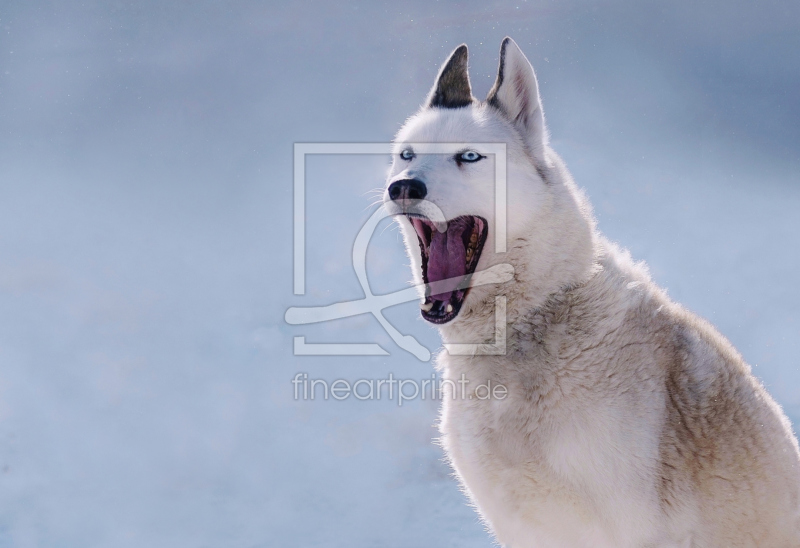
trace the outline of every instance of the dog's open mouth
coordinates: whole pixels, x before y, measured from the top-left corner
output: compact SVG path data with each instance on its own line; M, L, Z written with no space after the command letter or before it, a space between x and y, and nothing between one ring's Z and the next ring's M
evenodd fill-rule
M420 305L422 317L429 322L436 324L445 324L457 316L469 291L468 285L470 278L474 272L487 238L488 224L485 219L477 216L462 216L449 221L445 232L439 232L433 223L424 217L409 215L408 217L418 236L422 259L422 278L427 285L425 302Z

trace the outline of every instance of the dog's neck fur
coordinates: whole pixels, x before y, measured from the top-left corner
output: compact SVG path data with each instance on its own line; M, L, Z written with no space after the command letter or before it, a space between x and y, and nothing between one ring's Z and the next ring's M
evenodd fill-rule
M576 186L558 155L547 148L548 167L538 170L545 175L552 192L552 201L546 213L534 221L536 229L531 228L531 234L519 234L509 239L506 253L496 255L490 250L492 264L507 263L514 267L514 280L506 284L475 288L455 322L438 327L444 342L465 342L465 334L470 342L491 343L495 336L495 296L506 296L506 320L509 325L539 309L558 295L585 283L599 268L597 262L601 248L588 202ZM509 167L509 178L515 175Z

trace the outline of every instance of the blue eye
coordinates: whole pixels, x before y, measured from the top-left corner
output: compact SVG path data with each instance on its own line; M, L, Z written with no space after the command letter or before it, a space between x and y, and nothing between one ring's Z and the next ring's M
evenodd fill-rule
M474 151L469 150L461 153L456 156L456 160L460 162L466 162L470 163L479 161L485 157Z
M415 155L411 149L405 149L400 153L400 157L404 160L408 161L412 160L415 156Z

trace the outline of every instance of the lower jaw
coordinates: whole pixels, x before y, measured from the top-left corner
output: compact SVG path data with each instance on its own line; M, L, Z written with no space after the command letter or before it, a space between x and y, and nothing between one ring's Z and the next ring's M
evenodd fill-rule
M424 306L431 306L428 310L422 309L421 314L424 320L437 325L442 325L448 323L457 317L462 307L469 289L454 291L449 300L445 301L434 300L427 298Z

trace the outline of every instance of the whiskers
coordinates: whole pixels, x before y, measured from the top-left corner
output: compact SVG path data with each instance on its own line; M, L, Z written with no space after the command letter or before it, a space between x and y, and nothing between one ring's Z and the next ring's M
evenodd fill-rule
M377 187L367 191L362 194L362 196L370 198L371 202L365 207L365 210L371 209L378 205L383 204L384 187Z

